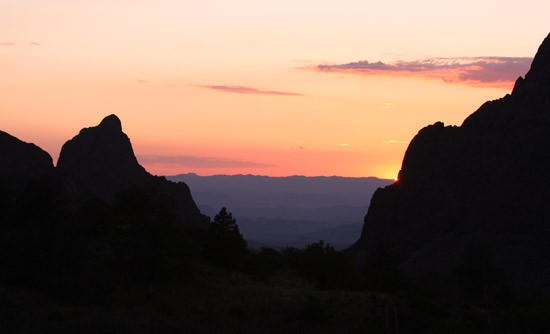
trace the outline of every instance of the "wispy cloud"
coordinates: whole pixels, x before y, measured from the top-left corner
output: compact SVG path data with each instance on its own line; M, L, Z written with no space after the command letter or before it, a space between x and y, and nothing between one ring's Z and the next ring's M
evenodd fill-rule
M384 140L383 143L386 144L407 144L410 142L406 141L392 140Z
M18 44L11 42L2 42L1 41L0 46L17 46ZM35 42L29 42L28 45L37 46L41 46L41 43Z
M256 88L244 86L239 86L217 85L204 85L199 87L201 87L220 91L227 92L246 94L266 94L270 95L293 96L303 96L303 94L291 92L275 91L265 90L261 90Z
M430 78L437 78L449 83L461 83L473 86L508 88L512 87L516 79L527 72L532 61L530 57L459 57L455 58L428 58L410 61L398 61L390 63L385 63L380 61L372 62L365 60L343 64L327 65L317 65L314 69L321 72L336 72L363 75L391 75Z
M406 106L401 104L396 104L388 102L385 103L383 103L382 108L383 109L401 108L403 108Z
M175 168L180 167L203 168L265 168L276 167L275 165L242 160L238 160L225 158L209 157L185 156L172 156L150 155L141 155L137 157L140 162L145 165L162 165L166 167L171 167Z

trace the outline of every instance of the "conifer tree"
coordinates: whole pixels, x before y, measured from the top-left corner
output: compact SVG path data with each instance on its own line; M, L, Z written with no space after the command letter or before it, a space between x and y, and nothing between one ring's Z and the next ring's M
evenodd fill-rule
M212 261L225 264L233 263L239 259L241 255L247 251L247 243L240 232L237 224L231 213L223 206L219 213L215 216L208 229L208 236L206 246L206 256Z

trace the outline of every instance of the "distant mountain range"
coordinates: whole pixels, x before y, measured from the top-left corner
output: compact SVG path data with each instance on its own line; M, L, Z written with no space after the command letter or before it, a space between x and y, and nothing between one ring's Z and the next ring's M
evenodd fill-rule
M360 233L362 225L361 221L368 207L372 195L376 189L390 184L394 181L376 178L314 177L295 176L285 177L273 177L250 175L230 175L200 176L191 173L165 177L169 180L176 182L185 182L190 188L195 201L202 212L212 217L223 207L227 207L236 219L241 231L252 247L265 246L280 247L289 246L302 247L307 244L321 240L328 242L338 249L346 248L356 241Z

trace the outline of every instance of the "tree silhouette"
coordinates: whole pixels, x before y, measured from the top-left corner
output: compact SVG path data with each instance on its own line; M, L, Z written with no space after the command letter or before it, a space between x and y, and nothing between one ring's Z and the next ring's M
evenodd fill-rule
M224 206L220 211L215 217L213 221L210 226L210 230L214 233L218 235L229 237L242 238L236 220L232 216L232 215L229 211L229 214Z
M205 248L206 257L215 262L225 264L231 264L238 260L247 250L247 243L240 232L237 224L231 213L227 211L223 206L219 213L214 218L214 219L209 226Z

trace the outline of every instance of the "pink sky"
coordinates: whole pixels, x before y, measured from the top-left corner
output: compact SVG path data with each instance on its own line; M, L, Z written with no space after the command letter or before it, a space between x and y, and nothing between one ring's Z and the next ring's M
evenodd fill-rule
M104 116L117 113L141 163L153 174L175 174L193 172L200 174L324 175L396 177L408 142L424 126L438 121L458 125L484 102L508 94L516 77L523 74L548 30L549 2L540 0L514 1L462 1L458 4L439 1L393 1L386 4L363 1L259 1L93 0L85 1L53 0L3 0L0 6L0 129L28 142L34 142L57 159L61 146L82 128L97 125Z

